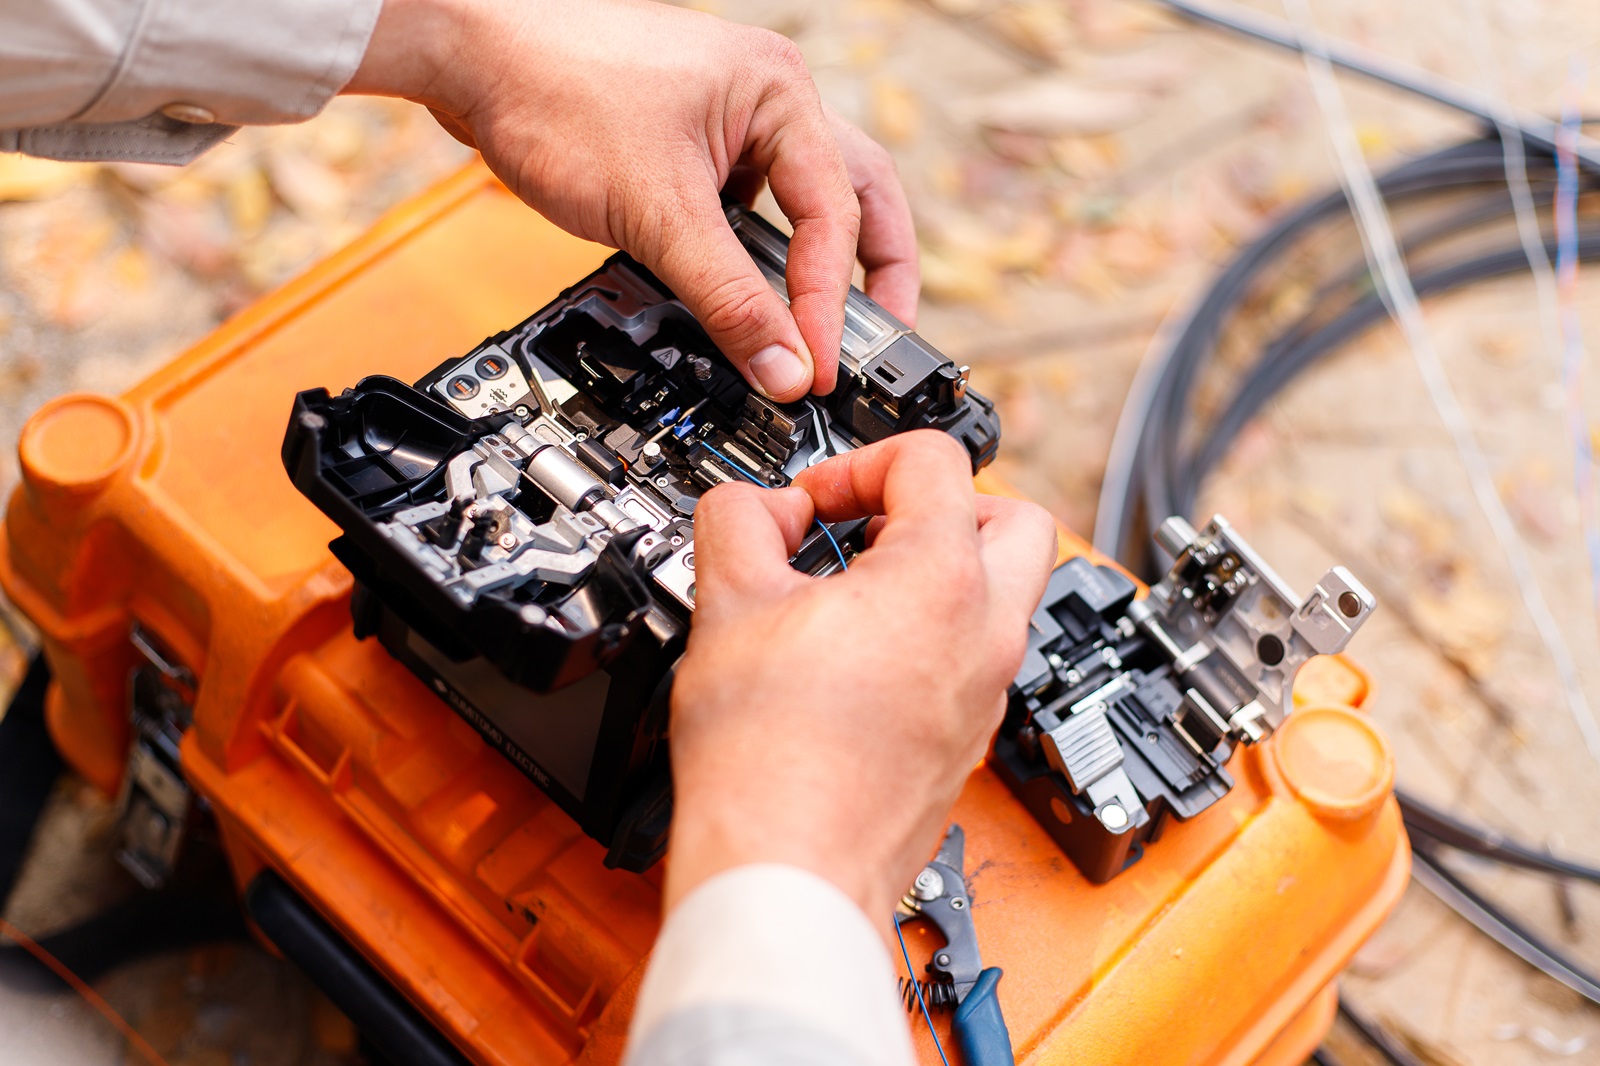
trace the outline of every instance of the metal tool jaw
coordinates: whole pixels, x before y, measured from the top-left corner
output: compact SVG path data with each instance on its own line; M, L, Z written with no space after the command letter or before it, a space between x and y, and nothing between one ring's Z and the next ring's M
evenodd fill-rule
M917 876L901 903L905 911L896 913L897 924L923 917L935 924L947 942L924 968L931 979L924 982L914 979L902 986L908 1009L952 1008L952 1030L968 1066L1014 1066L1014 1054L998 997L1001 969L982 965L964 870L964 833L959 825L950 825L938 852Z
M949 993L938 998L960 1004L971 990L983 970L963 872L964 834L959 825L951 825L937 854L919 874L902 900L905 910L897 914L897 921L904 922L924 918L932 922L948 943L935 953L926 970L937 981L950 987Z

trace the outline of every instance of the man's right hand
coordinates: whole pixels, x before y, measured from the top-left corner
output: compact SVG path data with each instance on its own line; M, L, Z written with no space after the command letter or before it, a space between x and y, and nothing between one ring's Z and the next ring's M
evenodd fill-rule
M791 41L768 31L642 0L386 0L362 65L345 91L407 97L429 106L449 131L480 150L491 169L525 202L571 233L627 251L655 272L691 310L714 341L764 394L782 402L833 389L843 325L844 301L856 257L865 265L867 294L914 326L920 272L910 211L888 152L823 106L801 55ZM766 281L724 220L718 194L732 177L738 190L751 194L764 177L793 228L787 271L788 305Z
M884 917L937 845L949 810L1000 721L1007 687L1021 662L1028 625L1056 559L1055 522L1035 504L975 494L966 450L947 434L923 429L839 456L802 473L795 486L775 491L730 483L705 494L696 510L696 620L673 688L672 755L676 797L666 908L718 872L751 863L774 862L803 867L838 885L870 914ZM872 542L845 573L818 580L793 570L787 561L817 518L830 522L877 515Z

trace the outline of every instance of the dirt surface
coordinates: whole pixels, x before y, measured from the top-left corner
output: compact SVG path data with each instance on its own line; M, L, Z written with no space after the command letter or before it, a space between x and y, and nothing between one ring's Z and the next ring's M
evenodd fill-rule
M893 149L919 220L926 286L921 332L973 371L976 386L1000 401L1005 429L1000 471L1078 530L1089 531L1114 420L1136 365L1158 324L1286 204L1335 185L1325 131L1298 60L1172 22L1138 0L1009 3L1002 0L831 0L815 3L718 3L717 13L780 30L800 42L827 100ZM1600 775L1567 711L1551 666L1404 345L1384 326L1297 381L1246 433L1202 497L1202 509L1223 510L1298 589L1339 561L1369 578L1384 605L1352 650L1378 683L1372 712L1394 741L1402 784L1501 829L1595 858ZM76 388L117 391L367 225L383 209L456 166L466 155L417 108L387 101L342 101L303 127L243 133L188 170L47 165L0 157L0 490L15 484L14 438L27 414L47 397ZM1600 705L1600 648L1579 519L1561 382L1529 280L1515 277L1428 304L1428 321L1595 704ZM1407 1040L1426 1063L1481 1065L1600 1060L1600 1012L1507 955L1415 886L1342 983L1351 1000ZM105 980L100 989L176 1063L347 1061L351 1036L296 974L248 947L148 961ZM1464 3L1359 1L1316 5L1325 30L1470 85L1489 84L1483 43L1516 105L1553 114L1582 60L1600 68L1600 6L1568 0L1501 2ZM105 855L104 804L68 784L54 802L41 854L7 916L33 933L60 926L123 889ZM0 991L0 1062L123 1062L121 1040L77 999ZM1479 885L1576 958L1600 970L1600 911L1593 892L1463 863ZM1355 127L1375 168L1474 133L1471 122L1395 93L1345 80ZM1580 277L1573 303L1586 337L1600 337L1600 281ZM0 680L9 685L21 660L0 635ZM1573 90L1600 114L1600 69ZM1334 1040L1344 1062L1370 1061L1339 1032Z

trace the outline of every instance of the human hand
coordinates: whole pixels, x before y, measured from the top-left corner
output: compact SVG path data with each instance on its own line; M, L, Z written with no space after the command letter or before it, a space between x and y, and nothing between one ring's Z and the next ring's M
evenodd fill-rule
M773 491L739 484L722 485L702 497L695 516L697 571L695 619L673 688L671 734L675 811L665 897L668 910L697 885L725 869L754 862L780 862L803 867L835 883L871 914L886 915L936 846L949 809L1001 720L1005 690L1021 663L1028 624L1056 559L1055 523L1037 505L974 493L966 450L946 434L924 429L831 459L803 473L792 487ZM879 514L870 547L844 573L817 580L793 570L787 562L815 518L834 521Z
M824 106L795 45L775 33L641 0L386 0L364 61L345 91L406 97L429 106L446 129L479 150L494 173L525 202L576 236L624 249L656 273L692 311L720 349L769 397L784 402L833 389L846 293L857 255L865 267L867 294L914 326L920 269L910 211L888 152ZM753 197L763 175L794 230L787 267L788 306L766 281L724 220L718 194L726 183Z

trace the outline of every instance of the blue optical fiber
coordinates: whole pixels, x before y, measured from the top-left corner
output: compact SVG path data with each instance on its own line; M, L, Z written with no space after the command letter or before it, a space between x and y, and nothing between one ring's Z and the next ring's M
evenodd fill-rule
M732 468L745 479L762 488L771 488L740 465L708 442L702 441L703 446ZM814 523L822 532L832 546L842 570L848 570L848 565L841 547L829 528L819 520L814 519Z
M926 1004L917 981L916 974L905 941L900 920L892 919L908 973L913 984L913 989L940 1058L944 1066L949 1066L948 1060L933 1024Z

